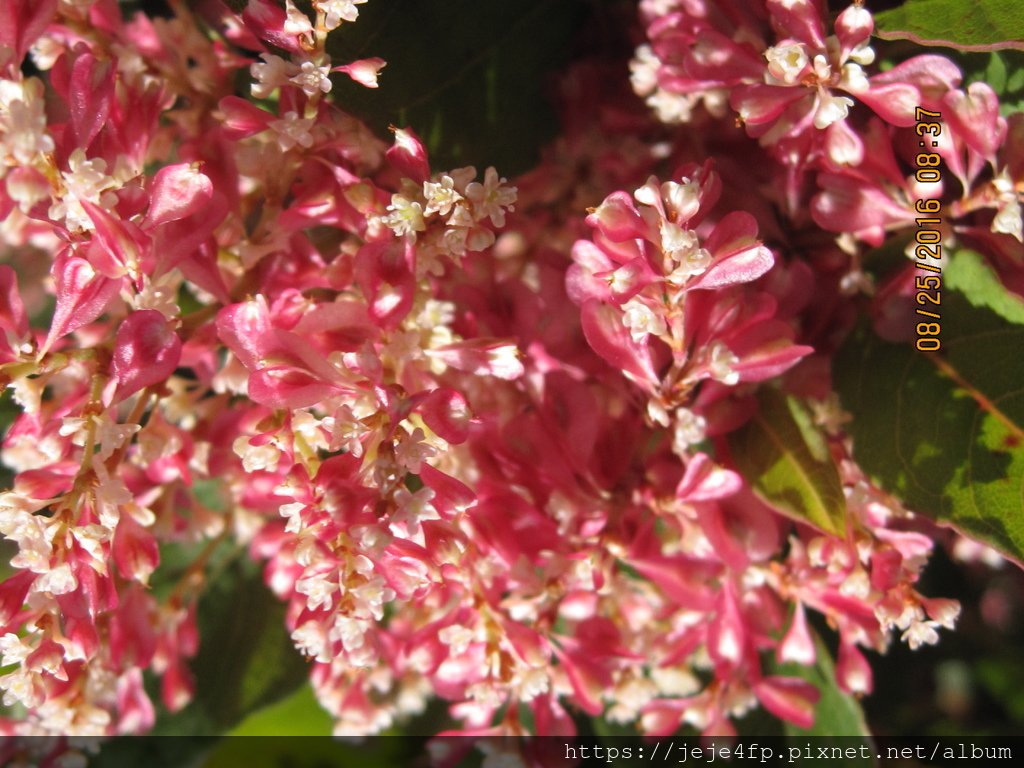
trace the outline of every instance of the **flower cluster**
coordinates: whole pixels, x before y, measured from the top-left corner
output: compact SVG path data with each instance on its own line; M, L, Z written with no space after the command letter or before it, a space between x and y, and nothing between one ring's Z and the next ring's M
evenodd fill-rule
M708 115L723 119L731 109L745 130L778 165L780 207L798 227L806 225L806 211L819 229L838 234L837 243L851 258L843 290L874 290L859 267L863 246L878 247L889 234L916 227L916 199L941 199L952 215L944 224L944 247L960 243L991 253L993 265L1007 285L1019 291L1021 270L1016 255L1024 238L1020 216L1024 179L1020 174L1020 145L1009 138L1020 132L1021 117L1003 118L996 94L988 84L976 81L963 90L961 71L950 59L934 54L918 55L877 74L868 74L875 58L870 39L874 26L870 12L857 0L836 17L830 35L824 3L817 0L770 0L749 4L642 0L641 11L649 41L639 46L631 66L632 83L663 122L684 123L698 119L701 104ZM910 263L879 291L877 326L882 334L895 339L911 327L914 269ZM913 133L918 108L944 116L938 133L926 135L951 172L951 181L919 183L910 171L919 147Z
M195 689L187 664L201 643L196 610L216 550L233 543L264 565L266 585L286 606L287 629L339 734L376 733L440 696L466 732L570 734L577 711L668 735L682 724L719 734L758 703L777 717L808 727L818 694L809 682L777 670L783 663L812 664L824 650L807 625L813 611L838 632L837 684L855 695L873 687L864 649L884 651L894 630L914 648L955 623L957 604L921 595L915 584L933 546L927 527L871 483L853 461L826 364L850 318L850 295L865 283L858 249L913 221L914 189L898 134L912 101L950 114L939 149L961 186L949 236L988 243L1005 283L1024 287L1012 244L1020 242L1021 122L1007 123L987 86L959 90L960 74L948 60L925 56L869 77L871 14L855 3L826 35L823 7L813 0L750 3L642 0L648 38L632 65L634 85L672 129L659 125L624 91L607 87L608 65L580 63L566 75L566 131L535 170L511 184L493 168L435 171L415 131L396 128L390 146L329 100L333 72L375 89L382 59L333 64L325 42L357 19L362 0L312 0L312 18L290 1L250 0L237 15L218 4L175 4L172 18L123 17L116 0L12 2L0 18L0 380L21 409L4 438L2 457L15 479L0 499L0 532L16 550L0 589L0 644L5 733L101 735L147 731L156 718L142 673L156 674L167 710L185 707ZM791 516L760 498L730 452L729 437L778 402L793 404L836 469L846 508L842 527ZM168 575L160 560L175 543L198 552L182 572ZM714 143L701 131L734 108L744 128L722 126Z

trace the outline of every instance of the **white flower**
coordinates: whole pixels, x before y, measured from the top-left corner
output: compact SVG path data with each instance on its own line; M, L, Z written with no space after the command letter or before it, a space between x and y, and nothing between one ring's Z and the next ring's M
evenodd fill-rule
M434 212L446 217L454 204L464 199L456 190L454 179L449 175L443 175L439 182L423 182L423 194L427 204L424 214L428 216Z
M391 514L390 523L392 532L399 536L401 532L395 528L401 525L410 537L417 536L420 530L420 522L423 520L438 519L439 515L431 503L434 493L430 488L424 487L413 493L403 488L396 491L394 495L396 510Z
M307 506L301 502L294 502L281 505L279 509L279 514L288 520L284 531L290 533L298 533L302 528L302 520L301 515Z
M830 81L832 76L832 68L828 61L824 55L818 54L813 58L813 68L815 75L821 83Z
M42 83L37 78L30 78L20 85L12 81L3 81L7 87L0 88L0 157L10 154L18 164L25 165L31 164L39 154L53 152L55 147L53 140L46 131L47 123Z
M663 221L660 226L661 248L667 253L673 254L690 251L698 245L698 239L696 233L691 230L685 230L672 222Z
M130 504L133 500L133 496L119 475L111 475L102 461L95 454L91 463L97 478L95 490L96 511L101 524L113 529L119 520L122 506Z
M479 221L488 216L492 224L497 227L503 226L505 222L505 210L514 211L513 205L517 198L517 188L505 186L507 179L499 177L494 167L487 167L483 184L474 181L466 186L465 196L473 205L473 220Z
M311 130L315 122L315 118L302 118L294 111L288 111L282 118L271 122L270 126L277 134L277 143L282 151L287 151L296 146L307 148L313 146L314 140Z
M802 44L791 44L771 47L767 49L764 55L768 62L768 72L775 80L788 85L795 85L810 62Z
M321 624L314 620L310 620L294 630L290 636L298 650L322 663L328 663L330 659L328 648L327 634Z
M70 593L78 587L78 583L68 563L64 563L38 576L32 587L32 591L38 593L47 593L53 596Z
M121 186L114 178L106 174L107 163L101 158L87 160L83 148L76 148L68 158L68 170L61 173L65 192L50 206L49 216L54 219L64 219L70 230L89 231L94 230L94 224L82 205L82 200L97 205L104 205L112 203L107 193Z
M495 235L491 230L480 227L475 227L466 231L466 237L465 246L467 251L474 252L480 252L490 247L495 241Z
M250 72L255 81L251 86L251 93L256 98L268 98L275 89L286 84L289 80L298 70L292 63L278 56L268 53L261 53L262 62L253 63L250 67Z
M232 446L233 450L243 461L243 466L246 472L251 472L263 470L270 471L275 471L281 455L280 449L271 441L261 445L253 445L248 436L242 435L235 439Z
M396 595L394 591L386 585L382 577L375 576L363 584L352 589L351 593L362 603L361 607L372 616L374 620L379 621L383 618L383 604L393 601Z
M957 561L968 563L980 562L993 569L999 569L1004 567L1007 561L994 549L962 536L958 536L953 546L953 556Z
M871 13L862 6L858 4L854 4L845 9L842 14L842 20L848 28L859 29L865 29L873 26L873 18Z
M650 334L657 336L663 335L667 330L664 318L656 314L643 302L636 297L623 304L623 324L629 329L634 342L641 343Z
M48 533L41 518L23 509L7 507L0 509L0 531L7 539L17 542L20 551L9 561L13 568L27 568L37 573L47 573L50 568L49 562L52 549ZM14 493L7 493L3 497L10 498Z
M686 408L678 408L675 413L675 421L673 445L673 451L679 455L685 454L689 447L697 444L704 440L706 433L706 420L701 416Z
M693 110L699 99L696 94L675 94L659 87L655 92L648 96L645 103L654 111L659 121L668 124L683 124L689 122L692 116Z
M425 434L422 429L417 428L410 434L404 435L395 450L395 459L401 467L414 474L419 472L423 461L431 457L437 453L436 449L425 441Z
M514 344L504 344L488 350L488 367L491 374L496 377L508 380L516 378L522 374L523 368L518 349Z
M475 639L475 633L471 628L458 624L453 624L441 629L438 633L437 637L440 642L450 647L450 652L452 656L460 656L464 654L468 648L470 643Z
M65 46L55 38L44 34L35 41L30 47L29 52L31 58L37 69L41 71L46 71L52 68L56 62L65 51Z
M418 202L413 201L401 195L394 194L391 203L386 209L392 213L382 218L383 223L394 231L397 235L401 236L425 230L426 226L423 216L423 206Z
M669 181L661 184L661 195L677 221L687 221L697 212L699 205L700 186L698 182L684 177L680 182Z
M103 550L103 545L111 540L113 533L109 528L98 524L91 524L84 526L78 526L72 529L72 534L78 543L89 555L92 560L90 564L97 572L105 572L106 555Z
M842 582L839 589L840 594L848 597L852 597L865 600L869 597L871 590L870 580L866 571L861 568L857 568L850 573Z
M308 17L293 4L292 0L286 0L286 9L287 17L283 29L288 34L298 36L311 35L313 31L312 25Z
M425 301L423 308L415 319L415 325L423 330L433 331L439 326L449 326L455 317L455 304L430 298Z
M459 258L465 255L467 248L468 228L450 226L444 231L440 244L446 254L453 258Z
M936 621L918 621L911 624L901 636L901 639L907 642L911 650L915 650L923 645L933 645L937 643L939 639L938 633L936 629L939 625Z
M35 684L35 677L21 668L0 678L0 689L4 690L3 702L6 707L19 703L30 709L37 707L43 702L43 693Z
M22 213L28 213L34 206L50 197L50 186L43 176L27 174L19 176L15 175L8 175L6 179L7 193L11 200L17 203ZM0 158L4 153L1 140L0 142Z
M519 700L528 702L537 696L547 692L549 688L550 682L547 672L544 668L531 667L517 673L513 683L519 690Z
M699 680L694 674L684 667L655 667L651 672L651 677L661 694L676 697L690 696L700 690L701 684Z
M1003 169L1001 173L993 179L993 186L998 195L998 208L991 225L991 232L1007 234L1024 243L1024 219L1022 219L1022 208L1007 169Z
M860 64L849 62L842 67L842 78L839 86L852 93L862 93L868 90L871 86Z
M644 185L636 189L633 194L636 201L642 205L654 207L658 206L661 200L661 193L657 177L651 175L647 180Z
M883 631L895 627L901 630L906 630L914 624L921 622L924 618L924 613L920 606L906 601L898 607L899 613L896 613L893 606L888 606L883 603L875 608L875 615Z
M367 0L314 0L314 7L320 12L325 14L325 25L328 30L332 30L338 27L344 21L352 23L357 20L359 11L356 5L366 4Z
M657 687L653 682L645 677L634 677L630 676L618 684L614 690L612 697L614 704L608 712L608 719L613 722L622 723L633 722L640 712L657 694Z
M96 437L100 444L100 448L94 456L103 462L110 457L128 441L136 433L142 428L136 424L123 424L115 422L107 411L101 415L93 418L95 425Z
M147 309L153 309L160 312L169 320L175 320L181 311L178 302L179 289L183 279L183 274L175 268L155 278L148 275L143 275L139 278L143 284L143 288L131 298L131 304L136 310ZM134 274L137 274L137 265Z
M662 427L667 427L670 423L670 418L668 412L662 402L657 398L651 398L647 404L647 415L651 422Z
M739 382L739 374L732 367L739 362L739 358L724 344L716 341L711 348L709 370L713 378L729 386L733 386Z
M331 640L340 640L345 650L350 652L359 649L365 643L366 622L342 615L338 615L330 634Z
M954 629L956 622L959 617L962 608L957 600L938 599L926 601L925 607L931 619L938 625L948 629Z
M329 446L330 450L337 450L343 447L357 458L362 457L363 447L361 440L369 431L349 406L345 405L339 408L334 417Z
M839 120L845 119L849 112L849 108L853 106L853 100L846 97L834 96L823 89L819 92L818 106L815 112L814 121L815 128L824 129Z
M325 573L316 573L299 579L295 586L296 591L307 596L306 604L309 610L316 610L322 606L330 606L334 595L339 591L339 585L336 579L328 578L335 575L333 571Z
M330 66L317 66L313 61L306 61L302 62L299 72L288 80L301 88L307 97L312 97L318 92L327 93L331 91L332 85L330 78Z
M703 274L711 263L712 257L709 251L703 248L697 248L683 252L678 252L671 254L671 258L667 260L666 268L670 271L666 278L669 283L675 286L682 286L692 277Z
M635 56L629 63L631 85L638 96L648 96L658 87L657 72L661 63L649 45L639 45L635 52Z
M0 653L2 653L2 659L0 663L4 666L19 664L24 661L33 649L14 633L6 633L0 640Z
M837 434L845 423L851 419L850 415L843 410L837 393L832 392L823 401L813 400L810 403L815 422L831 434Z
M609 287L613 293L620 294L625 293L631 289L642 272L640 267L634 264L625 264L614 270L607 278Z
M868 42L866 41L859 45L849 54L848 59L862 66L869 66L875 61L875 52Z
M1020 242L1024 242L1024 220L1020 203L1015 200L1009 200L1000 205L991 225L991 231L1010 235Z

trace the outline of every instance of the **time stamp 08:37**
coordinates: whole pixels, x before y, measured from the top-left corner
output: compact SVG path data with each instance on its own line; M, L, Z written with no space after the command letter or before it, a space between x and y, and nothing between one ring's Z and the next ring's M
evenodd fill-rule
M925 198L916 200L915 209L921 216L916 219L917 229L914 246L917 269L922 271L915 276L915 311L919 319L916 325L916 346L919 351L932 352L940 350L942 267L942 202L938 199ZM917 107L915 114L915 129L922 151L917 154L915 160L915 180L921 184L931 184L941 181L941 155L930 150L938 147L938 138L942 133L941 113Z

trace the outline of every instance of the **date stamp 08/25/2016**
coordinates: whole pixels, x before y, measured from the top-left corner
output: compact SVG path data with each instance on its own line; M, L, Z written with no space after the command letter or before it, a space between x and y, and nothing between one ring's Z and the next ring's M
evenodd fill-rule
M921 198L915 201L915 210L920 215L916 220L918 228L915 234L914 251L916 258L916 267L923 272L915 276L915 312L920 318L916 326L916 349L926 352L933 352L941 349L941 311L943 218L941 201L937 198ZM940 153L929 150L938 148L938 138L942 133L941 113L917 107L915 113L915 131L919 138L919 146L922 150L916 154L914 178L918 184L937 184L942 178Z

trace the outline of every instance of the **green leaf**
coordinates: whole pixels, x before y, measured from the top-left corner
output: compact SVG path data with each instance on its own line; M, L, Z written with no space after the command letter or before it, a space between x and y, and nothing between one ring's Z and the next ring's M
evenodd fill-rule
M1000 114L1004 116L1009 116L1024 109L1024 50L1002 50L985 53L957 51L951 50L947 54L961 70L963 74L963 88L977 82L984 82L992 88L998 97Z
M839 476L823 436L813 423L810 413L797 399L766 387L761 393L759 412L746 426L730 436L730 446L733 458L740 471L764 500L784 514L835 535L844 535L846 531L846 505Z
M1024 90L1024 67L1015 70L1012 75L1009 76L1006 82L1004 92L1011 94L1017 93Z
M317 701L310 684L306 683L284 698L268 706L251 713L227 735L233 736L331 736L333 728L333 720Z
M1005 91L1007 80L1007 70L1006 65L1002 57L995 52L992 52L985 73L985 79L997 94L1001 94Z
M952 57L963 72L965 86L981 81L992 87L999 99L1000 112L1004 117L1024 109L1024 52L1016 50L1003 50L990 52L986 58L980 54L962 53Z
M813 684L820 691L820 698L816 707L814 724L809 729L802 729L790 723L783 723L786 737L869 737L870 733L861 707L857 699L841 690L836 681L834 663L828 649L819 636L815 635L817 661L813 667L792 663L779 664L772 659L767 666L773 674L799 677ZM845 764L873 765L873 760L859 758ZM843 746L850 746L849 742L841 742Z
M1024 49L1024 19L1019 0L976 0L970 3L959 0L909 0L898 7L875 14L876 33L883 39L909 39L919 44L950 47L968 51L986 51L1009 48Z
M845 409L854 416L849 428L854 440L854 456L871 477L906 503L907 507L992 546L1019 563L1024 559L1024 376L1020 350L1024 348L1024 327L1010 324L986 307L974 307L956 292L943 291L941 352L918 353L911 343L890 344L863 328L848 341L835 362L834 377Z
M981 683L989 694L998 700L1016 722L1024 722L1024 660L1015 655L1004 654L995 657L989 656L979 659L975 663L975 671Z
M199 651L191 665L197 688L194 700L180 713L159 717L155 732L164 735L212 735L225 733L249 714L288 695L308 679L308 666L294 647L285 626L283 605L263 584L261 568L243 557L213 564L217 573L199 601L198 620L201 641Z
M963 250L954 254L944 272L946 287L960 291L973 306L988 308L1006 320L1018 324L1024 324L1024 299L1008 291L991 268L987 266L980 255L971 251Z
M382 137L390 124L411 128L426 142L434 170L472 164L481 170L491 164L508 177L533 167L541 146L554 135L558 124L546 94L551 78L568 59L571 42L592 6L588 0L524 0L514 3L467 0L392 0L363 4L356 24L344 25L327 39L332 61L340 65L359 58L380 57L388 61L380 76L380 89L366 89L337 74L330 97L342 109L363 119Z

